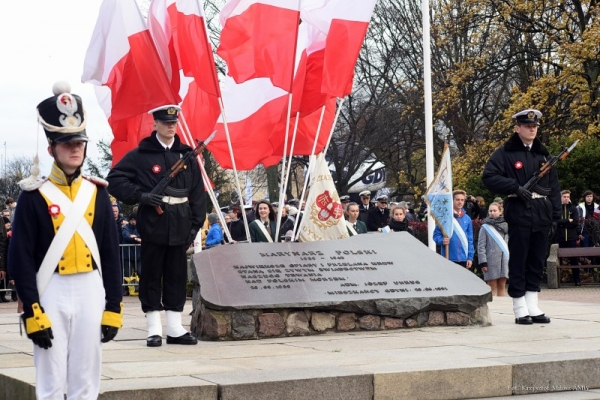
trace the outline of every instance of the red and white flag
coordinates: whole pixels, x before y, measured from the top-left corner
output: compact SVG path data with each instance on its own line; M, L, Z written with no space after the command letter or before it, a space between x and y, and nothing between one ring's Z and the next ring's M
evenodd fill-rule
M149 29L153 38L166 70L172 77L172 86L175 90L173 82L177 79L177 89L179 96L184 99L181 104L182 110L182 116L187 122L192 137L201 140L209 136L220 114L218 99L220 94L212 52L212 48L207 40L203 14L197 0L152 0L149 10ZM185 76L179 77L182 68ZM186 135L181 135L183 140Z
M97 22L85 57L82 81L109 87L111 91L110 118L113 122L137 116L161 105L179 103L178 95L173 92L160 58L135 0L103 0Z
M287 107L287 92L273 85L268 78L256 78L237 85L232 78L226 77L222 84L222 96L237 170L250 170L257 166L262 160L272 156L273 150L269 137L276 128ZM217 134L207 147L209 149L222 168L233 169L224 129L223 121L221 117L216 126Z
M229 0L223 8L220 14L220 19L222 27L220 42L217 52L227 63L229 74L238 83L243 83L249 79L261 77L268 77L274 85L287 91L291 91L294 66L296 41L299 23L299 6L300 0Z
M323 62L323 72L321 92L337 97L343 97L351 93L355 65L377 0L364 0L353 2L351 8L346 0L302 0L301 17L302 21L313 26L326 36L326 41Z
M219 97L221 96L212 47L208 39L206 26L203 8L199 5L199 0L176 0L177 20L177 33L176 37L177 43L177 49L181 67L185 75L194 78L199 88L209 94Z
M148 28L162 62L171 86L173 93L180 93L180 76L179 72L180 66L175 40L176 24L176 9L175 0L152 0L148 12L147 22Z

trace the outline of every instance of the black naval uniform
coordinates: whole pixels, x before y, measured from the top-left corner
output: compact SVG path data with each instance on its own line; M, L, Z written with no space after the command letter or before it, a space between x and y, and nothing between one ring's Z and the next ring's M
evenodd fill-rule
M549 152L536 137L529 152L516 132L503 146L494 152L484 170L482 178L484 184L491 192L509 196L504 204L505 219L508 224L509 244L509 285L508 292L511 297L516 298L524 296L526 292L539 292L548 244L548 237L553 221L560 220L561 196L556 169L552 168L549 173L542 177L537 186L531 190L541 196L527 202L516 195L519 188L525 184L549 157Z
M164 192L163 201L170 196L169 204L164 202L161 207L165 213L159 215L153 206L139 205L137 225L141 240L141 269L139 295L143 312L164 310L182 312L186 298L187 264L186 253L193 236L203 225L206 214L206 204L203 180L196 159L192 158L184 169L175 176ZM150 136L142 140L137 148L129 152L116 164L107 177L109 184L109 192L119 200L131 205L139 202L142 194L150 192L169 171L173 164L192 149L181 142L176 134L169 150L165 149L157 139L157 134L154 130ZM162 303L161 300L161 280L162 282ZM179 200L188 197L187 201Z
M388 225L390 220L389 214L390 210L386 208L382 210L376 205L375 206L371 206L368 212L367 227L369 231L377 231L382 228Z

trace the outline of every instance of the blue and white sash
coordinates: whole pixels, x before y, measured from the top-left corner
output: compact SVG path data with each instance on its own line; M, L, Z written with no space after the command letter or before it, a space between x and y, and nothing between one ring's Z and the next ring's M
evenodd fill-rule
M456 218L453 218L453 234L456 234L460 241L464 251L465 257L469 258L468 257L468 241L465 233L463 229Z
M509 252L506 241L505 241L503 237L494 227L487 224L483 224L482 226L499 247L502 251L507 259L509 258Z

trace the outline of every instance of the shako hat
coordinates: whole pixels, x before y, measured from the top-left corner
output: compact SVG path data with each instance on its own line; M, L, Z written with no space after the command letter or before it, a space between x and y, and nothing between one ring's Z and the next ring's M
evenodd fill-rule
M64 143L72 141L80 141L87 142L89 139L86 133L86 114L80 96L70 93L71 87L69 83L65 81L59 81L54 84L52 89L54 96L46 99L37 105L38 119L44 130L49 144L56 143Z
M539 125L539 120L542 116L542 113L540 111L533 109L527 109L514 114L512 117L515 122L519 124L535 124Z
M153 115L155 121L170 122L178 122L178 114L181 110L180 106L174 105L164 105L149 111L148 113Z

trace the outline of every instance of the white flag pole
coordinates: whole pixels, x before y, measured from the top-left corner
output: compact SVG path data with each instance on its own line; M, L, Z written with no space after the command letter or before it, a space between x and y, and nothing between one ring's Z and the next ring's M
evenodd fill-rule
M216 215L218 216L226 236L231 242L231 235L223 217L223 214L221 214L219 206L219 202L215 194L210 185L208 177L204 168L204 164L200 155L196 155L196 160L200 168L200 172L202 175L202 179L204 182L204 187L208 193L208 196L212 202L216 210L219 210ZM183 135L183 139L187 145L192 148L196 147L194 140L187 125L183 112L179 111L179 116L181 117L181 121L179 121L179 128L181 128L181 132Z
M203 179L206 191L207 191L215 209L218 210L217 215L221 223L223 229L230 243L232 242L232 238L230 234L229 230L221 213L219 204L215 194L210 184L210 182L202 161L201 157L197 154L196 158L199 165L200 169ZM182 111L178 114L182 118L179 125L185 141L190 147L194 148L195 145L184 115Z
M248 223L244 207L244 200L242 194L233 152L227 120L226 119L222 97L219 97L219 104L228 146L232 164L232 168L234 173L234 178L237 192L239 196L240 201L240 205L243 211L242 214L246 234L248 243L252 243L251 242Z
M429 0L422 0L422 18L423 40L423 57L424 79L424 99L425 121L426 157L426 173L427 186L428 188L434 178L433 147L433 129L432 106L431 69L431 54L430 33ZM433 239L433 232L435 228L435 221L428 212L428 240L429 248L435 251L436 249Z
M313 159L315 159L314 155L323 120L326 108L323 104L315 138L311 152L310 160L309 164L305 178L301 195L299 205L298 215L301 215L302 206L305 196L308 183L313 166ZM299 218L297 218L294 225L294 228L292 237L296 240L297 239L296 230L297 232Z
M289 128L289 124L291 117L292 97L292 93L288 93L288 105L286 123L285 133L283 154L282 159L282 163L280 184L279 199L278 198L279 205L278 209L277 214L275 241L279 243L279 234L281 222L282 213L282 209L284 205L284 200L286 185L285 187L286 181L285 175L286 167L286 159L288 142ZM291 162L291 156L288 162L292 163Z
M324 154L326 155L331 141L336 124L339 117L342 106L344 101L345 101L345 97L341 98L339 104L338 104L335 117L330 131L327 143L323 151Z

